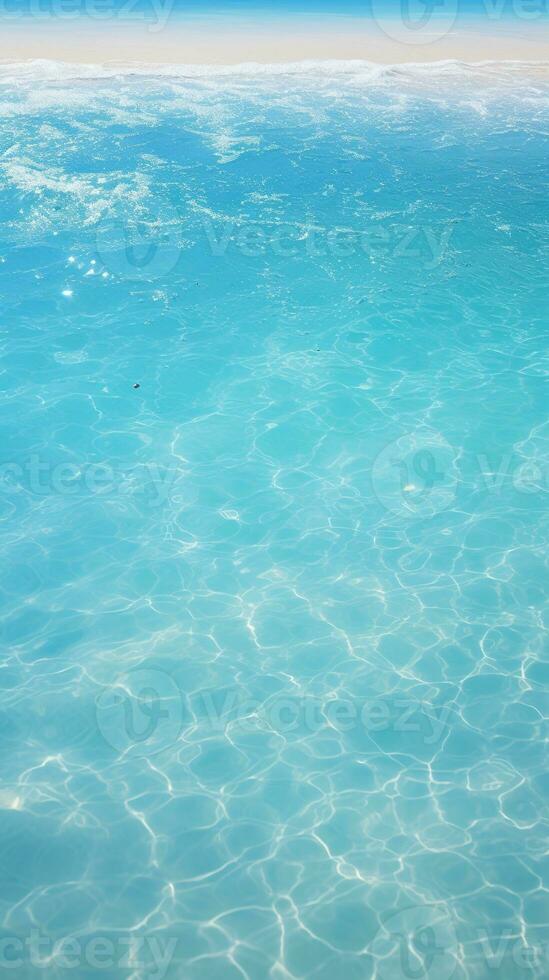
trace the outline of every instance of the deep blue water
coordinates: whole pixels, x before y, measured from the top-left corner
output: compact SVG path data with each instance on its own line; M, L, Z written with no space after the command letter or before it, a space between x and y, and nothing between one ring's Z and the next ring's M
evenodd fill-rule
M3 782L0 789L2 965L10 976L198 980L543 978L549 971L547 819L547 545L548 541L547 284L549 80L511 66L472 71L458 65L384 70L363 65L236 73L86 77L44 66L0 75L1 513Z

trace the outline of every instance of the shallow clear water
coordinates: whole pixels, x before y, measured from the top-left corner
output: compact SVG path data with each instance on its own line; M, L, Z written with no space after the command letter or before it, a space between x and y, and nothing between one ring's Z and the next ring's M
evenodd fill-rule
M546 751L549 667L546 633L547 491L547 149L549 82L510 66L475 72L458 65L380 70L362 65L239 73L78 77L48 65L0 75L1 350L2 688L4 763L0 794L2 964L27 977L87 977L281 980L288 978L545 978L549 965Z

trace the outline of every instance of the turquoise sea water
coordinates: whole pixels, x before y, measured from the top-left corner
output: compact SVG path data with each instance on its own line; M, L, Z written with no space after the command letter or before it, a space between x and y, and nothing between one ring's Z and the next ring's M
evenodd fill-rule
M239 71L122 74L39 65L0 73L2 615L1 964L9 976L199 980L541 978L549 973L547 818L547 449L547 173L549 82L542 68L441 66L385 69L358 63Z

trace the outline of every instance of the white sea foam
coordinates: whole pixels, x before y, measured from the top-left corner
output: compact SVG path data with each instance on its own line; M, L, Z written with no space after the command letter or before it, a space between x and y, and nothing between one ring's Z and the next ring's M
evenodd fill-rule
M159 78L209 78L228 77L317 75L326 76L342 75L376 79L389 75L403 78L413 78L446 75L469 75L477 73L488 74L504 72L517 75L549 71L549 61L487 60L476 62L467 62L453 59L426 63L382 64L364 60L308 60L284 63L265 63L249 62L233 65L185 64L154 64L138 62L128 62L97 64L80 64L41 59L26 61L0 61L0 82L92 80L138 75Z

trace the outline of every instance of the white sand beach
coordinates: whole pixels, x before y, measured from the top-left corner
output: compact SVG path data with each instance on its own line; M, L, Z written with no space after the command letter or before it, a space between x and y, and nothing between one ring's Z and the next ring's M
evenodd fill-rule
M187 18L168 16L160 7L151 10L148 21L114 12L109 20L26 17L24 21L9 20L2 23L0 42L0 61L48 59L77 63L133 62L156 64L239 64L245 62L272 63L333 59L337 60L360 59L387 64L430 62L452 59L474 62L489 60L549 61L549 29L539 22L489 23L478 19L469 25L430 25L424 32L410 31L382 21L344 17L320 19L303 16L280 18L232 18L215 16Z

